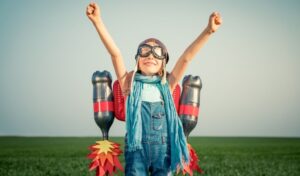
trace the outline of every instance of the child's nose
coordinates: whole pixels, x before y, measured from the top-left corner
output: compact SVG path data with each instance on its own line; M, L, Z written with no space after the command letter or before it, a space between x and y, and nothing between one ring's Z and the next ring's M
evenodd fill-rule
M154 59L154 57L152 53L150 53L150 55L146 58L150 59Z

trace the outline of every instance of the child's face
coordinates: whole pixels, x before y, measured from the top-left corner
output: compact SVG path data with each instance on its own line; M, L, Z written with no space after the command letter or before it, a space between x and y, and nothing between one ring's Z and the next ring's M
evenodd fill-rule
M163 60L157 59L151 54L149 56L143 57L140 56L140 59L138 61L138 66L142 73L143 74L148 76L152 76L157 74L162 68L162 66ZM153 46L159 46L154 42L149 42L146 44Z

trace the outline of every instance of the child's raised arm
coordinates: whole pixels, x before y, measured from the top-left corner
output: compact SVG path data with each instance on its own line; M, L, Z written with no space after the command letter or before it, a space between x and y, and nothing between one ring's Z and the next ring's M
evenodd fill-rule
M123 88L124 83L127 72L123 61L123 58L119 49L113 40L106 28L101 18L100 14L100 10L99 6L95 3L91 3L87 6L86 13L86 14L91 21L95 27L99 35L101 40L109 53L110 54L117 78L119 81L121 88Z
M172 92L178 82L179 82L183 75L189 63L194 57L196 54L203 46L207 41L211 35L212 34L218 29L222 22L221 16L216 12L215 12L210 15L209 20L208 26L205 29L196 39L184 52L180 57L177 62L170 75L168 78L169 83L171 91Z

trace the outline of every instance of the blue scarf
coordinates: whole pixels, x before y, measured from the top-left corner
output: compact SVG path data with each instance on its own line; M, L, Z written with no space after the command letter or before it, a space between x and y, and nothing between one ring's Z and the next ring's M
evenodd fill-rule
M171 154L171 167L172 171L176 170L178 166L183 167L183 156L186 163L189 162L189 153L187 147L187 142L183 130L182 124L178 116L173 100L173 98L170 92L168 83L164 84L161 84L161 78L158 76L143 76L142 74L136 73L134 78L133 85L133 89L127 98L126 105L126 119L127 137L127 141L128 151L134 151L142 149L142 131L141 108L141 100L140 98L144 83L148 83L155 84L158 88L163 96L165 107L166 116L168 125L168 134L170 138Z

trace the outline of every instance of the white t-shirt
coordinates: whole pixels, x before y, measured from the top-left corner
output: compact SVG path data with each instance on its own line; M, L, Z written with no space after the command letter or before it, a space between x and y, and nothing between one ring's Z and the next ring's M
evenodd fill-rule
M159 102L163 101L161 94L159 90L154 84L150 84L144 83L143 88L141 95L141 101L154 102Z

